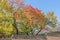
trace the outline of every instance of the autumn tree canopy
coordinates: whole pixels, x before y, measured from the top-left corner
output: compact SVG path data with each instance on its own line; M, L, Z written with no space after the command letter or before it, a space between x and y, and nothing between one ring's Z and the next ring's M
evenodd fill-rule
M56 23L56 18L53 13L54 12L51 13L49 12L45 15L41 12L42 11L37 8L34 8L30 5L24 5L24 0L3 0L5 1L1 0L0 3L0 31L1 37L3 34L4 37L9 36L16 33L19 34L27 34L28 35L34 33L32 32L34 28L39 29L37 28L42 29L38 31L38 33L43 29L45 29L47 23L47 26L49 22L49 26L51 22L51 25L55 25ZM53 21L50 21L51 20Z

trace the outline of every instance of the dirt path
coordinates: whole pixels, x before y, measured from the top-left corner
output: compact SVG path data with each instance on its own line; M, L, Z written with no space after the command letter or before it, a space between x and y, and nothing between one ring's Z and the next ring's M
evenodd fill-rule
M60 37L52 36L47 36L47 40L60 40ZM12 39L15 40L44 40L42 39Z
M60 37L52 36L47 36L47 40L60 40Z

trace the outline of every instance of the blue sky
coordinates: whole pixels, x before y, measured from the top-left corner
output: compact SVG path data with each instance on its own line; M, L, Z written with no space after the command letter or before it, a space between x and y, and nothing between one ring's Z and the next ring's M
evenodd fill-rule
M35 8L37 8L41 10L45 13L49 11L54 11L55 13L55 17L56 15L58 20L60 23L60 0L25 0L25 4L29 4L33 6Z

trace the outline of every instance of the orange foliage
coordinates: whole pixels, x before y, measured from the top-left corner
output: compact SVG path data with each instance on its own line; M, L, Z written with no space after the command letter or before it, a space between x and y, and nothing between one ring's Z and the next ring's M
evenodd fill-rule
M34 9L31 5L28 5L24 7L29 10L33 10Z
M7 1L6 4L7 2L7 7L10 8L13 6L8 2L8 0Z
M32 20L33 16L35 18L37 18L37 20L41 20L40 21L42 28L43 29L45 25L45 20L44 16L41 12L41 11L36 8L34 8L30 5L23 7L23 10L26 10L22 12L24 13L22 14L26 16L24 17L28 18L26 19L30 21L30 24L32 24ZM20 14L22 16L21 14L17 13L15 15L15 19L18 20L20 20ZM13 12L16 12L16 10L13 10ZM33 20L35 21L35 19ZM20 8L21 8L21 7L20 6Z
M11 6L9 2L7 5L8 8L11 8Z
M31 11L35 16L40 17L44 15L40 13L42 12L36 8L34 8L30 5L26 6L25 8Z
M27 19L31 20L32 17L29 12L25 12L25 15Z
M34 14L38 17L40 17L44 15L40 13L42 12L41 11L37 9L34 9Z
M20 20L20 14L17 14L17 12L14 16L16 20Z

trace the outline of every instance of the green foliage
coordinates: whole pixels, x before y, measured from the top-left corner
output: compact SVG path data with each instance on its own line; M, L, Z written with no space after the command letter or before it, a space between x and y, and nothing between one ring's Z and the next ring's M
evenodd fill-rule
M46 15L46 25L49 25L51 27L56 27L57 22L57 18L58 17L54 16L54 12L48 12Z

